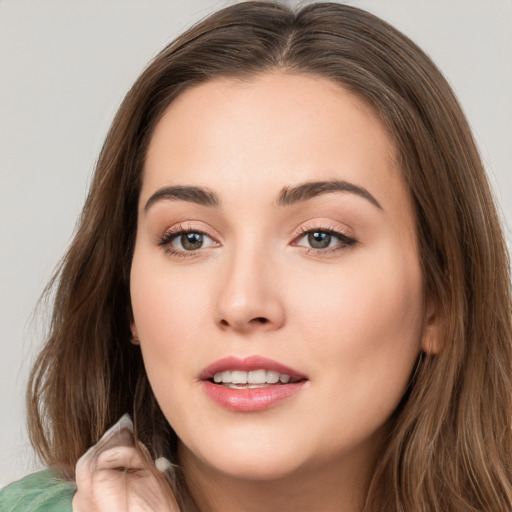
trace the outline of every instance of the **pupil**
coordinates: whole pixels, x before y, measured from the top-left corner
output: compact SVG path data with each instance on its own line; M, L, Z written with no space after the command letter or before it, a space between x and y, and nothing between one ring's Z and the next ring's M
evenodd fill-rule
M199 233L186 233L181 236L181 242L183 247L188 250L193 250L198 249L202 246L203 240L203 235Z
M314 248L320 249L325 248L329 246L331 241L331 236L329 233L321 232L313 232L308 235L308 241L310 245Z

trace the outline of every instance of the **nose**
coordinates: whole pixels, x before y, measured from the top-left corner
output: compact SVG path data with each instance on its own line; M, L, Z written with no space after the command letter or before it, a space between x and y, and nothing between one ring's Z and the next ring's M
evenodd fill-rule
M278 329L284 325L285 319L285 311L282 292L279 285L279 269L259 251L251 251L247 250L242 253L235 254L230 260L225 262L225 266L216 305L216 323L222 330L230 330L246 334L256 331L269 331Z

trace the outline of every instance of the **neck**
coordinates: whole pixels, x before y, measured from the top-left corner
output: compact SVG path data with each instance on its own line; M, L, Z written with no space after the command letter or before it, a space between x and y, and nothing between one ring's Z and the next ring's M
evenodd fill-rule
M200 512L268 512L278 510L282 512L309 512L313 510L322 510L322 512L362 512L369 484L376 462L376 450L369 452L367 447L356 450L350 454L345 454L342 459L317 464L312 463L306 468L299 468L284 476L269 480L260 480L240 479L233 475L220 472L197 458L182 444L178 453L187 485ZM364 457L360 450L373 455Z

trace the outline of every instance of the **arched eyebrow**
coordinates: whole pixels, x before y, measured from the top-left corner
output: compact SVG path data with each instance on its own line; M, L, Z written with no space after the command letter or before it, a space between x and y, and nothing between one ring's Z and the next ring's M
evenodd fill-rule
M155 203L161 200L180 200L194 203L209 207L220 207L220 199L214 192L202 187L192 186L167 186L159 189L149 198L144 207L145 212Z
M328 193L335 192L345 192L355 194L367 200L379 209L384 210L377 200L369 191L362 187L346 181L338 180L328 180L326 181L318 181L301 183L292 187L284 187L281 191L276 202L277 206L286 206L308 200L314 197Z
M355 194L367 200L379 209L384 209L371 193L364 188L346 181L336 180L329 180L327 181L316 181L303 183L289 187L284 187L279 194L275 204L279 207L282 207L305 201L323 194L334 192L343 192ZM180 200L194 203L209 207L218 207L222 204L219 197L215 192L203 187L177 185L179 186L170 186L161 188L151 195L144 207L145 212L155 203L161 200Z

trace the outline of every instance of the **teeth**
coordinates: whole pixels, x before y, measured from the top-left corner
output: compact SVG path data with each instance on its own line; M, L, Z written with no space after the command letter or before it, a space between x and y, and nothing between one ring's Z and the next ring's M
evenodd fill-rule
M215 383L227 384L229 388L240 389L258 387L262 387L266 384L276 384L280 382L283 384L290 382L291 376L284 374L278 373L280 372L262 369L248 372L238 370L219 372L214 375L213 379ZM247 384L249 386L239 386Z
M223 385L231 389L251 389L267 387L269 385L265 384L242 384L227 383Z
M279 372L273 371L268 371L267 374L267 383L274 384L278 382L279 382Z
M231 382L234 384L246 384L247 382L247 372L241 371L233 371L231 375Z
M265 384L267 381L266 373L268 373L264 370L255 370L257 371L252 371L248 373L247 382L251 384Z

